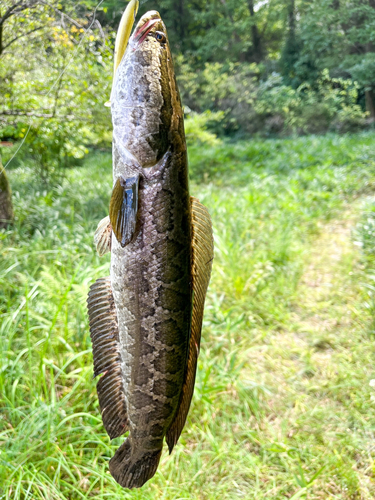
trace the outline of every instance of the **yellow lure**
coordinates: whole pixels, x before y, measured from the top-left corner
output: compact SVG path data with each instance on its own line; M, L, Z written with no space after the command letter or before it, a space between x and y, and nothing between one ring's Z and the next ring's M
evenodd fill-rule
M139 0L130 0L122 16L120 24L118 30L116 38L114 56L114 74L115 74L125 52L130 35L135 19L138 10L139 4Z

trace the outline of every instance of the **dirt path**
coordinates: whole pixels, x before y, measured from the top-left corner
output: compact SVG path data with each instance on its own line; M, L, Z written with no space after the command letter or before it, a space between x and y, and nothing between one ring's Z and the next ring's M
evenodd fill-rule
M338 327L342 328L348 327L351 320L351 310L347 306L353 296L357 294L357 285L352 282L353 267L359 266L358 248L353 243L352 234L357 218L357 210L352 210L344 213L342 219L332 221L323 227L317 239L309 250L308 262L299 284L298 295L299 310L296 319L302 329L318 336L326 336Z
M373 461L372 452L367 451L371 445L363 425L369 417L366 408L369 398L368 381L371 377L372 355L365 352L371 350L371 340L365 332L368 318L363 308L362 269L358 249L353 238L353 233L356 223L368 200L362 198L344 212L341 219L334 220L323 226L318 237L309 250L305 270L300 280L297 295L297 307L294 313L295 327L294 337L300 351L305 353L305 366L301 372L306 379L303 383L306 409L314 406L323 419L319 424L312 420L319 430L312 428L312 433L317 432L325 447L334 449L340 463L352 460L353 477L348 482L356 483L361 496L351 494L342 488L334 473L331 481L318 479L311 488L309 498L319 499L332 498L344 498L373 499L375 492L371 469ZM341 441L343 433L351 436L346 445ZM350 449L357 449L352 455ZM300 364L301 358L296 363Z
M375 378L373 339L368 334L369 315L364 306L363 281L365 277L361 268L361 255L353 239L353 229L365 207L366 199L361 199L343 212L341 217L322 226L318 236L305 251L305 267L292 303L290 317L285 328L272 331L265 341L248 353L249 366L255 367L249 375L270 389L270 395L265 398L264 413L261 423L261 440L280 443L287 449L299 450L297 455L281 455L285 468L297 478L299 473L298 459L302 461L306 477L310 478L324 466L318 477L306 488L307 498L311 500L344 499L369 500L375 498L375 485L372 479L372 468L375 463L375 452L370 434L375 416L375 405L371 401L370 379ZM274 498L284 498L276 486L273 492ZM300 483L293 486L293 495L301 488Z

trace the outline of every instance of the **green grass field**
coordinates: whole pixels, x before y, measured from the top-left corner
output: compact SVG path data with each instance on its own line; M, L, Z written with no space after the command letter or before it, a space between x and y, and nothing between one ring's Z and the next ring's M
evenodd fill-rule
M215 259L207 301L195 394L187 424L171 457L165 449L157 474L140 490L129 492L118 486L108 473L108 461L124 438L110 442L103 428L98 407L85 302L89 285L98 277L109 275L109 255L99 260L91 240L98 221L107 214L111 183L111 155L93 153L82 166L70 170L63 184L48 192L36 184L34 172L22 164L9 172L17 218L14 228L0 233L0 499L23 500L134 499L151 500L298 499L373 499L375 495L375 385L375 290L375 133L344 137L330 136L222 144L214 148L191 148L191 193L207 205L212 215L215 234Z

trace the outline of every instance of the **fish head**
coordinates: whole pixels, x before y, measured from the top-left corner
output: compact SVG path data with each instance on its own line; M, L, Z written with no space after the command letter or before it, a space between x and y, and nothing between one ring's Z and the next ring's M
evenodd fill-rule
M116 72L111 97L111 102L114 142L120 154L122 160L147 170L160 162L168 151L175 152L181 150L186 150L183 122L183 113L176 80L166 27L157 11L149 11L141 17L129 41L125 54L120 63Z
M158 12L156 11L149 11L141 17L136 27L132 36L131 41L133 51L138 49L144 50L144 47L148 45L146 43L142 48L142 43L150 34L149 42L152 38L165 44L168 43L168 38L165 26Z

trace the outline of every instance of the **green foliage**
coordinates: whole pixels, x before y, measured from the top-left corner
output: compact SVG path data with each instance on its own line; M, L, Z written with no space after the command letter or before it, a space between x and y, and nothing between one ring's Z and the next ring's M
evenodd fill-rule
M366 205L361 218L358 222L356 226L355 235L356 243L361 249L367 267L374 270L375 264L375 208L372 202L371 202Z
M365 297L364 304L371 318L371 324L369 330L373 338L375 334L375 208L372 200L366 200L363 211L356 225L354 232L355 245L361 250L361 262L362 266L365 270L365 276L362 277L361 283L365 291Z
M284 139L242 141L231 143L223 142L215 148L189 147L190 172L193 178L202 181L213 181L218 184L223 182L238 186L252 184L255 173L265 170L269 176L287 174L290 170L297 176L295 181L298 185L305 186L305 175L309 176L312 170L321 168L326 173L321 175L322 182L315 181L317 194L320 189L322 193L317 195L317 200L334 189L335 177L341 175L341 168L347 168L348 181L348 185L342 184L343 194L354 195L355 178L371 192L375 184L365 167L375 165L375 154L372 148L373 133L359 135L347 136L340 136L333 134L328 134L324 137L314 136Z
M224 112L221 127L221 133L229 134L238 131L250 133L273 134L292 134L322 133L332 130L339 132L351 132L367 127L366 114L357 103L359 86L350 79L330 78L328 70L324 70L314 86L307 83L295 89L293 87L284 85L282 76L274 72L265 80L261 79L262 67L255 64L234 64L206 63L202 71L193 71L187 62L179 58L178 63L180 72L178 77L183 100L190 108L201 112L206 109L214 111L218 109ZM220 131L216 124L216 133Z
M64 25L52 15L54 11L44 4L35 9L27 9L20 15L10 17L5 24L6 28L3 32L4 44L10 38L18 25L24 23L27 30L32 30L39 25L43 26L43 37L38 30L27 36L27 43L21 38L13 43L1 54L0 79L0 92L3 97L2 108L6 114L0 114L0 139L25 140L25 144L19 154L33 158L37 173L43 182L56 181L61 174L62 168L87 154L87 145L101 144L105 139L109 143L111 126L109 109L103 106L109 97L111 86L111 71L112 51L110 45L98 38L99 32L89 29L87 21L81 20L76 22L80 28L66 20Z
M221 119L206 120L206 115L195 114L188 120L190 143L194 138L208 140L210 134L243 137L253 133L265 136L335 132L354 132L370 126L375 117L374 84L375 73L373 31L375 9L371 2L318 0L314 3L297 0L276 0L272 2L253 0L211 0L201 3L161 0L157 6L167 26L176 63L176 71L184 104L197 114L221 112ZM45 183L52 176L56 182L65 166L73 164L92 146L109 146L111 138L110 112L102 105L108 100L112 81L112 44L119 17L124 6L113 0L103 3L97 12L105 31L95 21L90 29L93 12L97 4L91 0L59 2L55 0L37 0L24 9L2 22L1 13L12 6L12 0L4 0L0 14L1 40L0 92L3 98L0 111L0 139L20 141L31 127L25 143L17 157L31 156L38 167L38 174ZM141 5L139 15L154 7L147 2Z
M329 68L332 74L349 77L359 82L360 87L369 89L374 88L375 80L375 66L374 62L375 50L374 41L375 11L375 4L371 1L362 1L348 0L333 2L329 0L320 0L312 3L308 2L301 4L301 15L300 30L303 48L302 52L320 69Z
M68 122L63 122L59 119L50 119L46 122L42 122L39 126L32 128L27 136L25 148L28 147L28 153L35 165L36 172L40 181L45 184L47 184L52 181L57 182L64 174L64 170L77 160L83 158L88 151L84 144L88 139L82 135L80 124L74 121ZM80 136L80 140L76 139Z
M359 86L357 83L349 79L335 78L330 78L328 70L324 69L313 88L308 84L299 87L298 91L302 96L298 119L296 121L296 127L305 133L320 133L330 129L339 132L352 132L367 127L366 114L357 103Z
M85 300L90 283L109 272L109 258L96 256L92 239L97 222L106 215L112 183L110 154L89 155L82 167L70 169L64 181L49 191L38 190L33 170L25 166L10 171L17 218L15 228L0 232L0 377L1 435L0 495L6 500L46 499L50 500L115 499L170 500L181 498L212 500L310 498L372 499L375 494L371 473L375 459L369 438L375 422L375 408L369 381L374 379L373 340L367 333L371 316L358 283L364 280L355 247L344 245L332 228L346 224L350 206L357 216L356 198L373 193L375 172L374 133L347 137L332 136L246 142L189 149L192 172L191 192L208 207L214 223L215 255L212 279L208 293L195 393L186 427L171 457L165 449L157 475L140 491L123 491L108 474L108 461L124 438L109 441L101 422L92 370L92 359ZM221 169L216 176L211 169Z
M224 113L219 111L219 112L214 113L207 111L201 114L190 112L184 121L185 125L185 132L187 144L192 145L203 146L201 145L212 146L217 145L220 141L214 133L207 130L208 126L214 127L214 124L220 123L223 119Z

